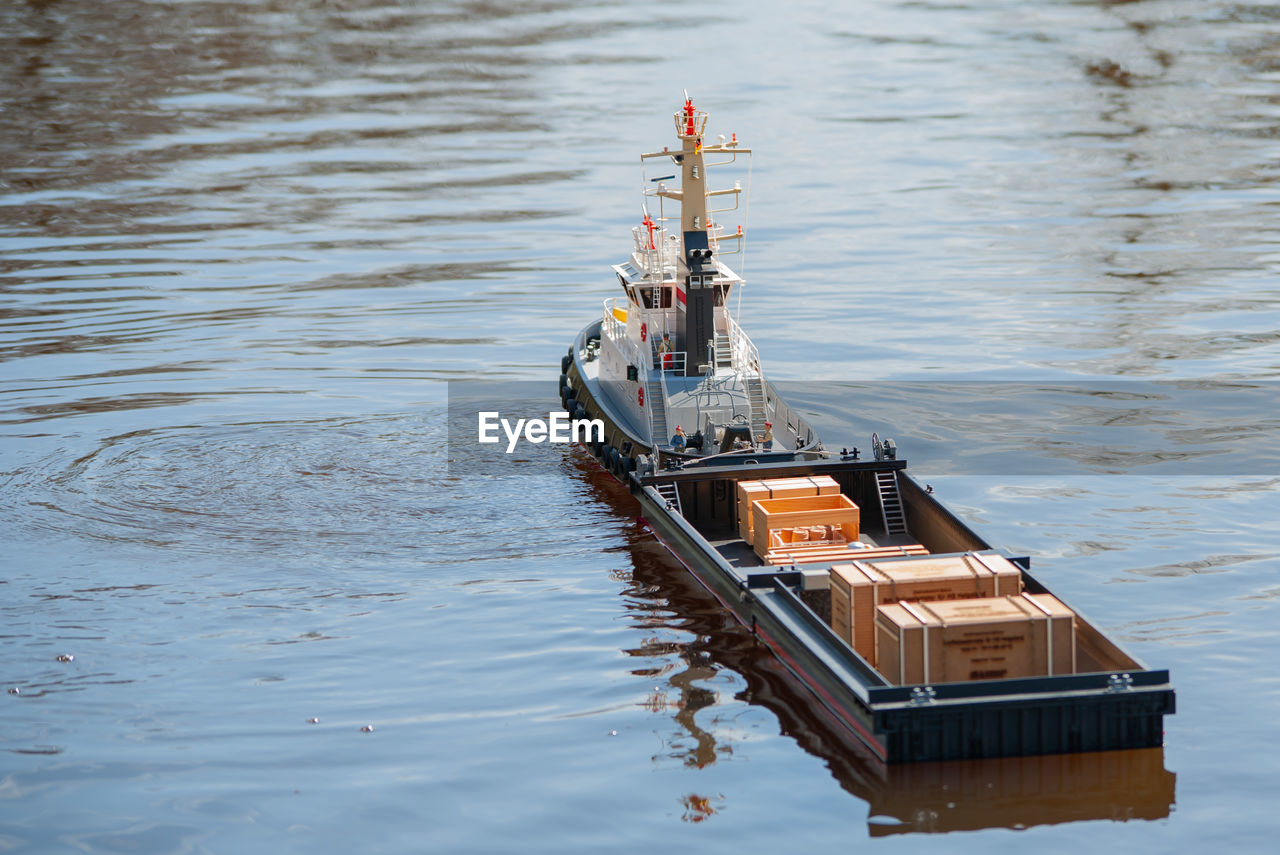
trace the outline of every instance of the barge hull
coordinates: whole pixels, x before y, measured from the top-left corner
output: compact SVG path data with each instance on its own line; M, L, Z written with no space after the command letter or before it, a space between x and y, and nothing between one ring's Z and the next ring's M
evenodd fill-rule
M720 491L712 481L822 474L839 475L888 468L898 471L914 524L960 549L991 549L988 545L904 473L902 461L868 463L834 461L697 469L627 479L655 535L742 624L751 630L797 680L852 735L884 763L969 759L1159 747L1163 742L1163 717L1176 709L1168 671L1150 670L1123 652L1079 615L1083 644L1099 661L1126 666L1069 675L894 687L829 628L801 598L805 574L794 568L744 568L732 566L695 526L674 509L657 490L659 483L674 483L698 507L700 496ZM1027 591L1048 592L1025 568L1026 559L1020 559Z

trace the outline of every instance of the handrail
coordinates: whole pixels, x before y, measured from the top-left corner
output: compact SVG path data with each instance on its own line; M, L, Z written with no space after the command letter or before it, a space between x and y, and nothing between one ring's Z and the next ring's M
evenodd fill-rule
M674 114L675 125L678 136L682 137L703 136L708 115L706 111L695 109L688 111L682 109ZM688 133L691 129L694 133Z
M668 257L670 250L667 231L665 227L655 227L652 232L644 225L632 228L636 254L643 258L644 270L648 278L655 278L651 275L657 273L656 279L663 279L665 270L669 262Z
M647 361L643 357L643 353L626 333L626 326L616 318L613 312L620 298L614 297L605 299L602 324L602 329L619 348L630 363L639 366L646 365Z
M685 368L687 360L687 355L685 351L672 351L661 355L663 356L662 371L664 374L669 373L682 374Z
M667 384L667 374L674 372L683 372L687 354L683 351L672 351L664 352L658 351L655 344L654 349L657 362L655 368L657 372L662 395L662 403L664 407L670 396ZM664 437L660 440L654 440L665 442L666 438Z
M709 224L707 231L710 247L715 251L717 256L721 256L737 254L742 251L742 242L745 236L739 225L737 233L724 234L725 226L719 223ZM731 250L720 249L720 242L736 240L738 248ZM717 209L717 212L733 210L735 209Z
M659 381L662 392L662 403L665 408L667 402L670 398L666 380L667 374L666 370L659 370ZM663 437L659 440L665 445L668 441L668 437ZM668 430L670 430L670 425L668 424ZM664 417L664 422L666 421Z
M735 358L734 363L753 370L754 374L761 375L760 358L758 350L747 335L730 315L726 311L725 316L730 340L731 351L737 356L740 351L741 361Z

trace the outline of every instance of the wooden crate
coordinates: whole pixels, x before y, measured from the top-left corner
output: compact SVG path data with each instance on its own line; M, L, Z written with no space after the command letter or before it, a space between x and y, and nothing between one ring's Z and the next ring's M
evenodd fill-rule
M812 482L817 489L817 495L835 495L841 493L838 483L830 476L823 475L819 476L812 476L807 479Z
M920 544L910 544L879 547L856 543L841 545L808 544L804 545L792 544L785 546L774 546L766 557L766 564L786 564L790 555L805 555L811 553L821 553L828 556L830 562L846 563L852 560L864 560L878 558L897 558L930 555L929 550Z
M762 499L771 498L771 490L767 483L762 481L754 481L744 482L740 481L737 485L737 510L739 535L747 543L752 543L752 519L750 510L752 502Z
M854 541L858 540L860 514L858 506L841 494L764 499L755 501L751 504L753 548L762 559L770 552L770 533L777 530L818 525L836 525L845 541Z
M1015 596L931 602L903 602L877 606L876 625L877 669L893 684L914 684L1028 677L1075 673L1075 614L1050 594L1022 594Z
M748 544L753 544L753 520L751 512L751 506L753 502L760 499L839 494L839 486L835 480L829 476L821 476L771 479L752 481L741 481L737 483L736 503L739 535Z
M849 546L813 545L794 545L772 548L765 557L765 563L773 566L790 564L847 562L852 559L863 559L889 557L901 557L928 554L928 549L918 544L883 547L866 547L862 549L853 549Z
M771 479L761 482L770 489L770 498L783 498L804 497L817 495L816 487L809 478L786 478L782 479Z
M850 564L836 564L831 568L832 628L869 662L876 662L875 610L877 606L900 601L937 601L1013 595L1022 591L1021 571L1002 555L965 554L903 560L878 561L859 558Z

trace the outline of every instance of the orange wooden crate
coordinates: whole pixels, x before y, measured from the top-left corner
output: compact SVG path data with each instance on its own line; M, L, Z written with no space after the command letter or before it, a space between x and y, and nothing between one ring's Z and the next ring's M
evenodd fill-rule
M814 495L753 501L751 506L753 547L762 559L770 552L770 533L778 529L825 525L838 526L841 534L846 541L858 540L860 514L858 506L841 494L829 495Z
M880 605L902 601L936 601L1012 595L1022 592L1021 571L1004 556L971 554L879 561L858 558L851 564L833 565L830 575L832 612L831 627L869 662L876 662L875 608Z
M802 546L774 547L765 557L766 565L785 565L793 563L823 563L846 562L852 559L860 560L889 557L902 557L928 554L928 549L918 544L900 546L872 547L857 549L847 546Z
M841 492L838 484L832 477L823 475L824 476L812 476L808 478L818 490L818 495L835 495Z
M824 476L771 479L752 481L741 481L737 483L737 511L739 536L748 544L753 543L753 520L751 512L751 504L758 499L840 494L839 486L832 477Z
M740 537L747 543L752 543L752 520L750 509L753 502L759 499L771 498L771 492L769 487L765 482L759 481L737 482L737 503L738 529Z
M902 602L877 607L876 623L877 669L893 684L913 684L1027 677L1075 673L1075 614L1050 594L1022 594L1015 596L934 602Z

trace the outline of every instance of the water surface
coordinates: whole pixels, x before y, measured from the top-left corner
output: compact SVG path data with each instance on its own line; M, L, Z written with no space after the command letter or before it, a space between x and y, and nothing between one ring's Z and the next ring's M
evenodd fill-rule
M1274 839L1277 622L1280 486L1271 384L1280 376L1280 192L1274 142L1280 113L1280 16L1273 5L1182 0L794 3L783 13L764 3L225 2L33 0L0 8L0 681L0 847L20 852L619 851L880 847L923 852L945 842L974 852L1260 848ZM447 380L518 380L552 393L559 355L615 289L610 272L640 219L638 152L672 143L670 118L686 89L711 115L711 133L735 133L755 149L741 322L831 445L867 445L870 429L897 436L915 474L985 534L1034 560L1039 577L1152 666L1171 668L1180 695L1160 753L881 773L831 734L765 655L707 599L637 521L638 506L578 451L554 448L519 476L483 477L447 467ZM1248 395L1213 399L1221 430L1185 392L1117 420L1077 392L1109 383L1239 385ZM1149 449L1152 436L1222 456L1141 465L1115 448Z

